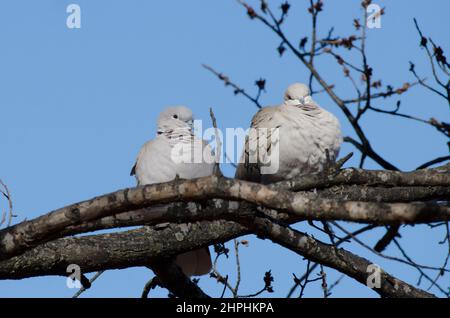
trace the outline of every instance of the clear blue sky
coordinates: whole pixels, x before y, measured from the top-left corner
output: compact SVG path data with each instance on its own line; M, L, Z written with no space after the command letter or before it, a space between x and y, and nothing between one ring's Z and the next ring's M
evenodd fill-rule
M256 108L241 97L234 97L232 92L200 66L204 62L224 72L251 92L255 90L254 81L261 76L267 79L267 93L261 98L264 104L280 103L285 86L295 81L307 81L308 73L289 52L280 59L277 54L278 39L259 23L250 20L236 1L126 1L46 0L40 1L2 0L0 6L0 176L10 187L18 216L15 222L36 217L53 209L135 184L129 172L140 146L154 136L156 119L159 112L168 105L183 104L192 108L196 117L209 124L208 107L213 107L220 127L247 127ZM408 60L415 61L418 73L431 78L425 54L418 46L418 38L411 18L416 17L425 33L431 36L448 53L450 49L448 40L450 1L375 1L387 9L382 19L382 28L368 31L368 57L376 78L397 87L413 79L408 70ZM363 123L377 151L404 170L411 169L432 158L448 154L444 138L427 126L372 113ZM242 294L256 292L262 285L264 272L271 268L275 278L273 296L284 297L292 284L292 273L302 274L307 263L302 258L282 248L250 236L250 246L242 249ZM126 270L106 272L83 297L137 297L152 274L148 269L131 268ZM66 288L64 277L41 277L16 281L0 281L0 297L22 296L31 297L69 297L76 291ZM426 264L440 265L446 246L436 245L445 233L422 226L402 230L404 246L417 261ZM319 36L323 36L332 25L339 36L353 34L352 19L361 15L359 1L325 1L324 11L319 18ZM449 120L448 104L420 88L414 88L401 97L404 112L425 118L434 117ZM310 33L310 20L306 10L308 1L293 1L286 31L295 41ZM345 98L353 96L351 88L333 59L321 56L318 66L327 81L336 85L338 94ZM352 243L345 247L384 266L386 270L411 283L417 282L417 272L404 265L383 260ZM375 297L376 293L346 277L333 292L333 296ZM67 29L66 24L66 6L75 2L81 6L82 29ZM315 100L340 118L345 135L354 135L340 110L324 95L318 95ZM212 296L220 296L221 288L213 279L201 278L200 285ZM232 256L220 264L221 272L234 278L234 260ZM320 283L308 286L307 296L321 296ZM362 237L371 244L385 231L379 230ZM395 98L375 104L389 109L395 106ZM334 270L326 269L330 285L339 276ZM397 255L398 251L391 245L386 254ZM353 149L348 145L343 145L343 155ZM313 233L307 225L300 224L298 228ZM165 296L167 292L159 289L154 295ZM232 167L223 167L226 174L232 174ZM367 168L380 168L368 160ZM358 155L348 165L357 165ZM448 275L441 279L449 285Z

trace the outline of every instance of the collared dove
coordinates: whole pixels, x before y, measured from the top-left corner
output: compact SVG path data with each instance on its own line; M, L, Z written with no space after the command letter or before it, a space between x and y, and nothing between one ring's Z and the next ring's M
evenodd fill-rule
M307 85L296 83L289 86L284 94L284 103L278 106L266 107L257 112L252 119L251 126L256 131L265 129L267 133L261 135L269 140L262 142L259 133L251 133L247 136L244 148L236 173L236 178L246 180L263 183L269 183L292 178L298 175L323 171L328 161L334 161L338 155L342 140L339 122L335 116L321 107L312 100ZM277 170L267 173L261 171L268 163L267 158L276 163ZM278 128L277 138L270 139L275 133L269 130Z
M168 182L174 180L177 176L182 179L189 179L207 176L213 174L214 162L214 155L210 147L206 142L194 136L192 127L193 123L192 112L189 108L182 106L166 108L160 115L157 123L158 129L156 138L145 143L138 154L136 163L131 172L131 175L135 175L139 186L150 184ZM187 276L200 275L207 274L211 268L211 262L209 249L207 247L202 249L192 251L181 254L176 257L176 262Z

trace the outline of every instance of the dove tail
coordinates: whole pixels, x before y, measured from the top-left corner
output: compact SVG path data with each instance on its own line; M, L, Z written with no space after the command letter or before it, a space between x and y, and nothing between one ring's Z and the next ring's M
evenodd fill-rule
M196 276L208 274L210 272L212 265L209 249L207 247L200 249L181 254L176 257L176 262L178 266L182 269L185 275L190 276Z

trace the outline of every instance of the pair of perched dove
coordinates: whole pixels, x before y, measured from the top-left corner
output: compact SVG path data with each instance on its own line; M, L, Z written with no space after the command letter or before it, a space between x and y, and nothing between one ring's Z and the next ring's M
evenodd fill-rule
M308 87L304 84L296 83L289 86L284 95L284 101L281 105L263 108L253 116L250 128L259 129L278 129L279 137L275 142L267 142L261 143L257 134L247 136L243 152L236 173L236 178L255 182L268 183L292 178L302 174L320 172L330 160L334 161L338 154L342 140L339 123L336 117L322 108L312 100ZM192 125L193 118L191 110L183 106L169 107L161 113L158 120L158 129L156 138L146 143L139 152L136 163L132 170L132 175L135 175L139 185L167 182L176 178L189 179L203 177L213 174L215 162L207 157L200 161L185 163L173 159L174 148L178 143L183 143L189 151L196 152L198 147L203 147L200 153L213 155L213 151L206 142L194 136ZM209 248L203 248L178 255L175 261L187 276L205 275L212 269ZM256 150L261 151L259 144L277 149L277 170L269 174L262 173L262 167L268 163L250 162L251 150L250 143L256 143ZM264 138L270 138L270 134L266 134ZM269 148L264 150L270 152Z

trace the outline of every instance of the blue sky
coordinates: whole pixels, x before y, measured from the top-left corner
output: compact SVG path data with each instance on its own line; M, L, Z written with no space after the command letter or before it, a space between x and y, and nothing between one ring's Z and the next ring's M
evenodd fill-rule
M308 72L289 52L279 59L276 49L280 41L259 23L250 20L236 1L179 0L167 1L85 1L44 0L40 1L3 0L0 5L0 178L10 186L18 216L14 222L33 218L50 210L135 184L129 173L140 146L154 135L157 115L165 106L181 104L191 107L196 117L210 125L208 109L213 106L220 127L247 127L256 108L242 97L235 97L231 91L200 66L204 62L224 72L250 92L255 91L254 81L260 77L267 78L267 91L260 100L266 105L279 103L286 86L295 81L307 82ZM418 46L418 37L411 19L417 18L424 32L449 52L447 14L450 10L449 1L374 1L387 9L380 29L368 30L368 62L374 69L374 78L397 87L414 79L408 71L408 60L414 61L419 74L431 78L425 54ZM403 170L413 169L425 161L448 154L445 139L428 126L379 114L371 114L362 122L376 150ZM242 274L241 294L256 292L262 285L264 272L271 268L275 277L274 296L284 297L292 284L292 272L301 275L307 265L302 257L249 235L250 245L241 250ZM137 297L152 274L148 269L131 268L126 270L106 272L83 297ZM402 230L404 246L419 263L439 265L445 254L445 247L437 244L444 234L441 230L417 226ZM15 281L0 281L0 297L69 297L76 291L66 288L64 277L42 277ZM319 36L324 36L332 25L337 35L353 34L352 19L362 15L358 1L325 1L324 11L319 17ZM449 121L449 111L445 101L415 86L408 93L401 96L403 112L425 118L434 117ZM291 13L284 27L295 43L310 32L310 18L306 11L308 1L292 1ZM323 56L318 61L318 68L328 82L336 85L336 92L344 98L354 97L351 87L332 57ZM417 273L404 265L382 259L354 244L346 244L347 248L380 264L388 271L411 283L417 282ZM333 292L333 296L375 297L376 293L346 277ZM355 136L342 113L325 94L314 98L339 118L345 135ZM68 29L66 8L71 2L81 6L81 29ZM211 295L220 296L221 286L211 279L202 277L200 284ZM221 271L234 277L234 260L232 256L220 264ZM377 101L378 108L393 109L398 98ZM308 286L306 296L321 296L320 283ZM384 231L378 230L362 237L372 244ZM326 269L330 283L340 276L333 270ZM344 143L341 154L352 152L352 147ZM386 254L398 256L398 251L391 245ZM310 227L300 223L299 229L313 233ZM225 173L231 176L233 167L223 166ZM380 168L368 159L366 168ZM358 155L347 164L358 165ZM159 289L154 295L165 296L167 292ZM445 275L442 280L447 287L450 283ZM318 238L327 239L316 232Z

